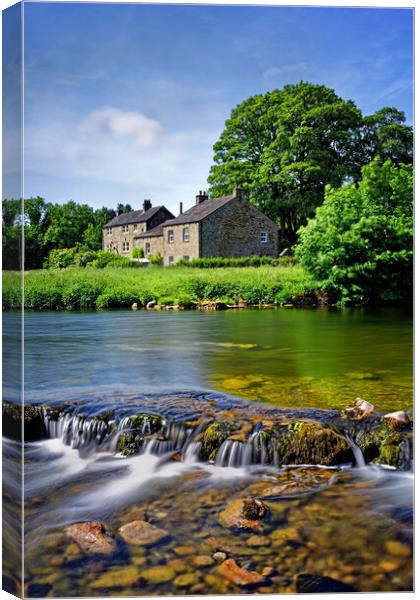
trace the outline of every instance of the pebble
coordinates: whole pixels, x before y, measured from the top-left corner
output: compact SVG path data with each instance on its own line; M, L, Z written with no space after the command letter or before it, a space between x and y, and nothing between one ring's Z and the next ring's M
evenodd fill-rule
M195 553L196 549L192 546L179 546L174 549L174 550L177 555L182 556L187 556Z
M118 587L133 585L139 578L140 574L136 566L128 566L126 567L120 567L106 571L91 583L91 587L94 589Z
M222 552L218 551L220 552L216 552L213 554L213 558L216 562L221 563L226 560L227 556L226 553Z
M194 557L192 561L195 566L200 567L204 567L209 566L214 564L214 561L212 557L205 555L200 555L195 557Z
M175 586L180 587L189 587L197 583L198 583L199 578L199 574L195 572L191 573L187 573L179 575L175 578L174 582L173 582Z
M386 560L379 562L378 569L386 573L390 573L399 569L400 563L396 561Z
M184 571L188 568L187 567L184 561L178 558L177 559L173 559L169 561L168 560L168 565L178 573Z
M270 545L270 540L268 537L256 535L252 535L252 536L248 538L247 542L246 542L248 546L255 547L267 546Z
M388 540L385 544L386 551L390 554L394 556L403 557L410 557L412 552L410 547L398 541L394 540Z
M146 580L148 583L155 584L164 583L173 580L176 575L174 569L167 565L163 565L161 566L156 566L145 569L141 572L141 578Z

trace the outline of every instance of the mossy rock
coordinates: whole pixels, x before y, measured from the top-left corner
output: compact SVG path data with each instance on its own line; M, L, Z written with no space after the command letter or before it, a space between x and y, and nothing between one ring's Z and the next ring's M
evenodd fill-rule
M22 419L23 417L24 435L24 439L28 441L35 441L44 438L46 433L43 415L40 407L33 405L23 405L3 402L3 434L12 439L20 441L22 438Z
M273 451L277 453L279 464L317 464L327 466L331 466L353 461L353 453L348 443L345 438L332 429L313 422L299 421L286 427L281 427L273 438L275 441L271 444Z
M400 432L395 432L390 434L382 440L379 446L379 455L376 462L402 469L406 469L410 468L410 464L412 457L412 446L408 437L408 436Z
M198 436L197 440L203 442L200 451L200 456L201 460L215 460L218 451L223 442L227 439L234 429L233 425L226 422L219 422L215 421L208 426L203 433Z
M135 433L124 433L119 436L117 447L117 451L124 456L130 456L139 453L144 443L144 437L139 434Z

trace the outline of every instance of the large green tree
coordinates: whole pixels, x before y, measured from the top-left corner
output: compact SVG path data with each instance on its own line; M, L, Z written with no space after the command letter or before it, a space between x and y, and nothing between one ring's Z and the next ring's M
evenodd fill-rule
M411 300L413 275L412 271L413 215L413 166L409 165L394 166L390 158L382 164L379 157L362 169L362 177L359 183L345 185L339 189L327 188L324 204L317 209L315 217L299 232L299 243L296 249L296 256L307 270L324 282L325 287L345 303L349 301L353 302Z
M324 86L302 82L247 99L233 110L218 141L214 146L214 162L209 174L210 193L213 197L230 193L235 184L242 185L251 201L279 224L283 241L295 243L298 229L313 215L316 208L322 203L326 185L338 187L346 180L356 180L360 177L361 167L379 153L385 159L392 157L396 163L403 156L405 162L410 153L411 130L403 125L404 114L389 107L365 119L354 103L338 97L333 90Z

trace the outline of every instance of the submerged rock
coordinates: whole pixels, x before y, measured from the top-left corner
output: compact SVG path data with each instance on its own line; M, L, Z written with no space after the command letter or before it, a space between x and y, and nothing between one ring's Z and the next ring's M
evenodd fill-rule
M259 585L265 581L265 576L254 571L250 571L241 567L232 559L227 559L215 569L216 572L237 585L242 587L247 586Z
M298 574L296 581L296 589L298 593L328 593L351 592L357 591L353 586L327 576L323 576L312 574Z
M15 404L7 402L3 402L2 418L3 420L3 435L8 438L20 441L22 438L22 421L23 427L24 439L27 441L35 441L43 438L46 434L45 426L41 408L39 406Z
M68 527L66 530L67 535L80 546L80 548L89 554L104 554L108 555L113 553L116 548L116 543L114 539L107 534L106 534L104 525L97 521L76 523Z
M141 578L152 584L156 584L165 583L175 578L176 574L175 570L168 565L159 565L161 566L156 566L145 569L141 572Z
M151 546L169 537L168 532L153 525L143 520L136 520L120 527L119 532L122 538L128 543L134 545Z
M219 522L224 526L228 528L235 528L256 530L260 529L261 521L267 513L267 509L262 502L254 499L234 499L228 503L224 509L219 514Z
M109 570L102 574L90 584L91 588L96 589L102 589L135 585L134 584L140 579L140 574L136 566L127 566L123 567L117 567Z
M367 401L363 399L358 397L351 406L345 409L345 415L350 418L355 419L363 419L367 417L371 416L375 413L375 409L374 405Z

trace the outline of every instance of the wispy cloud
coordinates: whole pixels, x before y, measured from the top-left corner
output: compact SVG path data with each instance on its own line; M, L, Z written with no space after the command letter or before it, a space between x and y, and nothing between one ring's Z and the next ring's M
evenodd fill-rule
M303 61L298 62L281 66L273 66L267 69L263 73L263 78L273 78L287 74L302 71L302 72L307 71L308 67L307 63Z
M90 112L82 124L82 129L88 133L92 133L99 132L117 139L128 141L133 143L137 146L150 146L156 143L159 135L162 131L162 127L159 122L146 116L140 112L126 111L113 107L103 107Z

